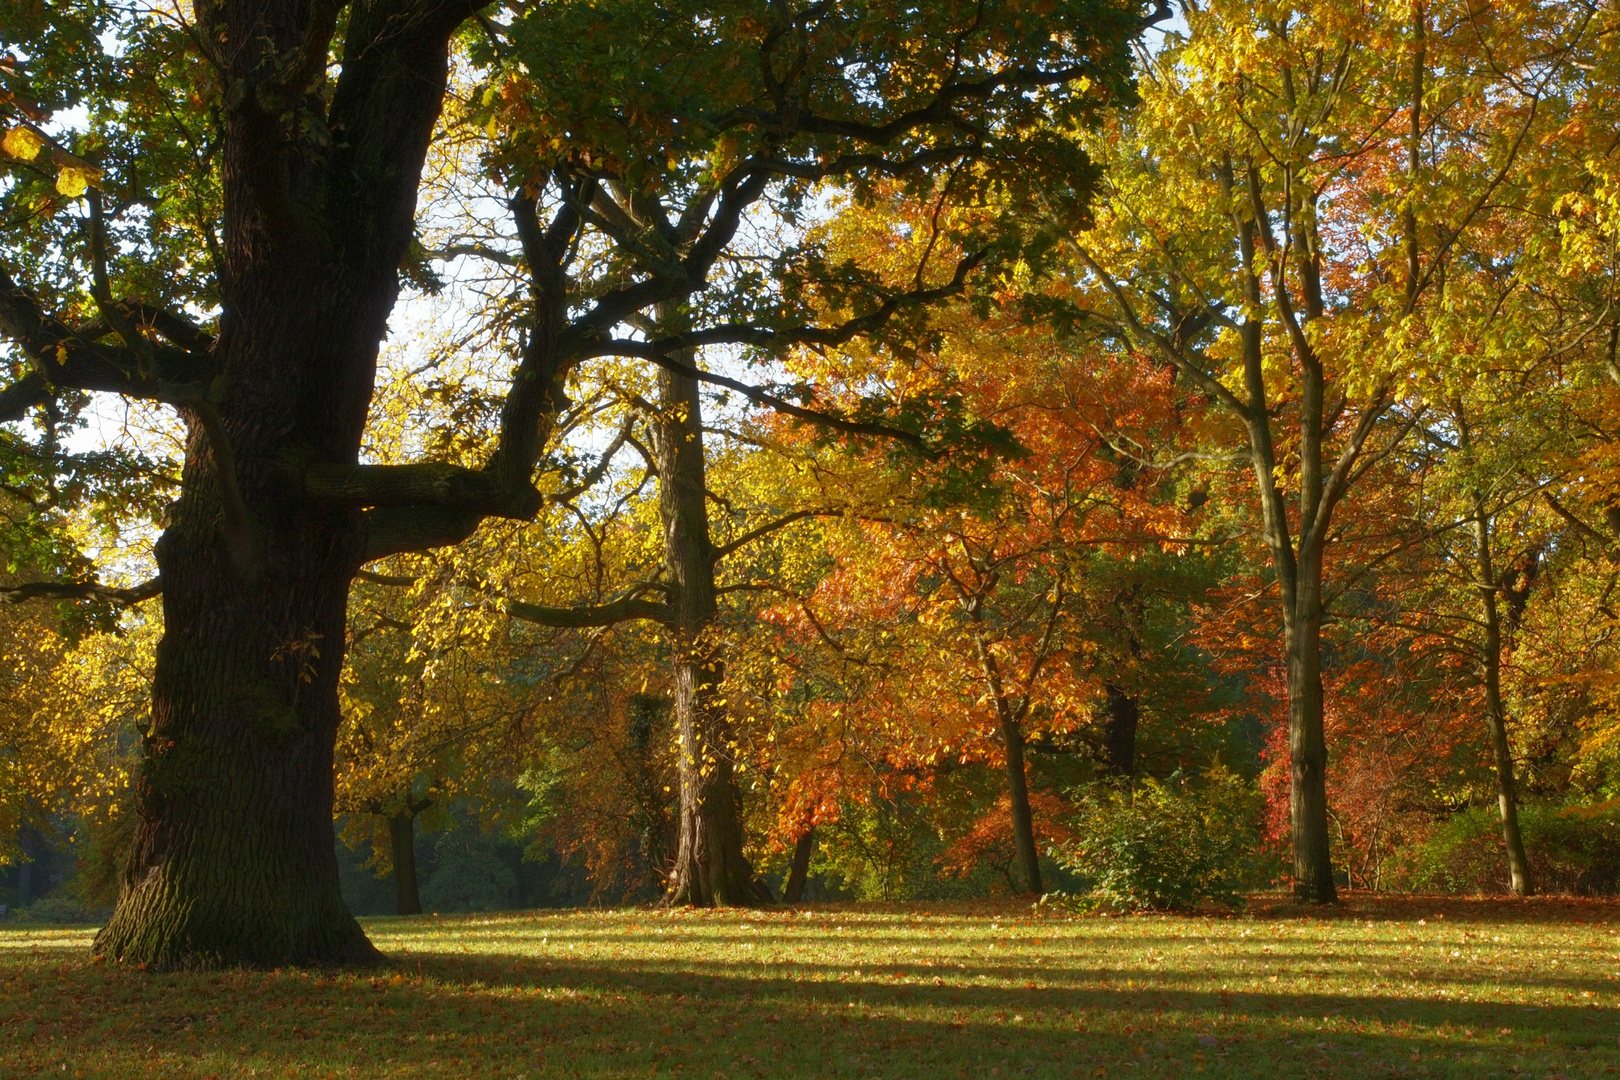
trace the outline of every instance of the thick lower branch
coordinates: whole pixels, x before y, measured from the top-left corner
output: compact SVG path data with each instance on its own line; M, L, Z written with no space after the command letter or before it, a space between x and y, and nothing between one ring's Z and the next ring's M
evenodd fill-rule
M496 473L443 463L380 465L318 463L307 466L303 473L303 493L313 501L336 506L382 507L443 507L486 516L528 519L538 512L543 498L531 485L513 491Z
M200 392L195 384L206 375L206 358L172 346L151 345L140 358L130 349L104 346L48 314L33 295L18 285L4 270L0 270L0 332L17 344L32 363L36 375L48 386L117 393L136 398L171 400L180 394Z
M142 602L159 595L162 590L161 578L154 578L130 588L120 588L105 585L95 581L81 582L35 582L7 588L0 588L0 602L18 603L36 599L71 600L99 600L126 606Z
M365 541L360 559L362 564L393 555L410 552L421 552L461 543L471 536L486 515L475 511L443 506L392 506L367 510L363 515Z
M581 608L553 608L516 601L508 601L505 606L507 613L515 618L545 626L560 628L584 628L608 626L635 620L647 620L670 626L674 621L674 612L665 604L649 601L632 595L606 604Z
M14 383L0 391L0 423L11 422L22 419L29 409L43 404L51 398L51 391L45 379L36 372L30 372Z

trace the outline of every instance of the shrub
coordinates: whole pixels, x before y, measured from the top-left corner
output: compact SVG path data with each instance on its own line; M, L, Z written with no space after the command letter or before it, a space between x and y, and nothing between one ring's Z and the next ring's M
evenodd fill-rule
M1592 805L1527 805L1520 808L1519 817L1534 888L1539 892L1610 896L1620 890L1620 800ZM1507 893L1508 877L1499 815L1495 806L1479 806L1455 814L1407 856L1409 881L1415 888L1457 893Z
M471 845L441 844L439 861L430 877L421 887L420 896L424 909L435 912L485 911L500 910L511 905L510 897L517 880L511 869L493 854Z
M105 921L110 912L104 909L88 907L72 896L66 895L52 895L36 900L27 907L14 912L15 919L24 922L50 924L91 924Z
M1236 905L1249 878L1259 839L1259 802L1251 784L1224 767L1217 766L1195 780L1177 772L1162 782L1148 777L1126 787L1101 781L1072 792L1079 807L1072 842L1054 851L1057 861L1088 885L1084 906L1132 910L1186 911L1205 899Z

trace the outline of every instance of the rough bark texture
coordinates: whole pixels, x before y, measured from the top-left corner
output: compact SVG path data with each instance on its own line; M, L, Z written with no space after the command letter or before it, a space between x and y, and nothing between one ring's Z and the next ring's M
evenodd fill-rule
M1136 739L1140 713L1138 699L1113 684L1105 684L1106 702L1104 708L1104 769L1110 777L1132 777L1135 772Z
M448 35L472 7L432 3L355 5L349 16L343 70L327 107L314 91L325 68L327 26L310 30L311 5L303 0L228 0L215 31L231 44L224 121L223 319L211 356L219 374L206 402L181 406L190 429L181 495L156 550L163 586L165 635L158 651L149 731L136 796L139 821L115 913L96 939L96 952L117 960L163 967L365 962L378 956L340 897L333 831L333 757L349 583L365 551L360 510L312 503L287 476L288 459L355 464L374 381L376 357L398 291L397 269L411 238L418 177L445 87ZM303 46L318 55L305 87L277 82L300 69L278 62ZM310 123L325 124L329 140L307 135Z
M783 902L791 904L803 902L808 876L809 866L815 844L815 831L813 826L804 831L796 842L788 876L783 891Z
M414 840L414 814L402 812L392 816L389 820L393 876L396 893L396 915L414 915L422 913Z
M705 489L705 467L697 381L665 370L660 373L660 415L657 442L661 513L675 642L675 703L680 779L680 810L676 859L670 879L669 902L699 906L749 905L759 900L751 868L744 856L740 794L734 777L730 725L718 691L725 669L714 631L717 608Z

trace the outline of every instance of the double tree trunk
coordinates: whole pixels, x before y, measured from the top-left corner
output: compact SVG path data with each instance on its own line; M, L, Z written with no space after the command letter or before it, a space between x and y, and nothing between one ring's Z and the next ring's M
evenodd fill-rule
M387 4L355 8L347 20L347 60L329 104L313 90L325 68L327 27L310 25L312 6L303 0L233 0L211 9L208 31L231 43L222 145L224 204L221 327L211 352L217 373L205 398L177 402L190 430L180 496L157 547L165 621L135 802L138 822L115 913L96 939L96 951L113 959L162 967L365 962L378 956L341 899L333 829L333 761L349 584L366 551L362 510L311 502L289 466L297 462L356 463L373 386L377 353L398 291L397 269L411 239L417 182L445 87L448 36L471 5L422 5L420 18L403 32ZM309 87L275 85L281 60L302 47L310 51ZM303 114L322 116L336 138L305 138L295 121Z
M392 863L396 897L396 915L415 915L422 913L414 839L414 826L415 814L407 810L403 810L389 818Z
M733 771L734 746L727 712L718 692L725 670L715 625L717 610L712 551L707 513L700 400L697 381L669 371L661 371L657 445L661 518L664 531L666 572L670 587L669 606L673 615L675 698L680 796L677 855L670 879L669 903L699 906L747 905L758 901L752 869L744 857L740 795Z

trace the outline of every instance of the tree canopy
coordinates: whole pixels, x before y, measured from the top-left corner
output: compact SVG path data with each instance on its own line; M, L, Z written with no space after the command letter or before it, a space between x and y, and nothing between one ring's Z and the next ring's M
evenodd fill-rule
M1600 887L1619 777L1610 648L1619 524L1614 11L1596 3L1128 3L1118 0L936 2L312 0L22 0L0 15L0 542L8 685L0 728L0 858L22 857L19 829L85 836L88 886L117 904L96 948L111 959L162 966L366 961L375 954L342 899L333 816L415 911L417 832L482 827L540 859L578 860L598 897L750 905L817 886L869 897L1056 888L1147 898L1109 858L1172 832L1208 896L1282 882L1304 903L1331 903L1343 887Z

